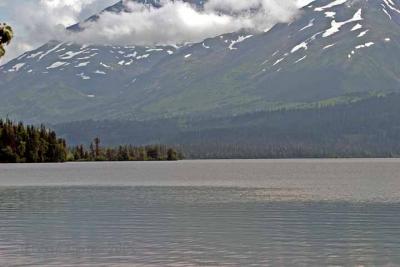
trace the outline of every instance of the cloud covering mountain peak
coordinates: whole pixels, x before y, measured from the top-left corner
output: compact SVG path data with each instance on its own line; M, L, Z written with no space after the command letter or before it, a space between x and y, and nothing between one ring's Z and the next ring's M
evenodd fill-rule
M73 42L93 44L147 45L172 44L177 44L189 42L198 42L211 37L244 29L255 31L266 31L279 22L289 22L299 13L299 7L312 0L207 0L202 7L196 6L181 0L160 0L158 7L147 5L134 0L124 0L125 10L119 13L111 12L100 12L97 20L82 23L84 30L79 32L65 31L66 27L83 20L83 16L88 16L90 10L98 10L100 5L110 5L116 0L30 0L30 1L18 4L13 1L13 11L18 18L16 27L24 34L18 34L11 50L15 52L10 55L14 56L36 46L41 45L49 40L60 40L68 42ZM18 14L25 14L19 17Z
M66 37L82 43L133 44L141 45L178 44L188 42L196 42L225 33L246 29L254 31L266 31L278 22L288 22L296 16L298 9L295 0L283 2L276 0L251 0L247 1L237 0L210 0L201 8L182 1L173 1L163 0L160 7L145 5L129 1L124 2L128 11L119 13L103 12L97 20L88 22L83 25L84 30L78 33L73 33Z

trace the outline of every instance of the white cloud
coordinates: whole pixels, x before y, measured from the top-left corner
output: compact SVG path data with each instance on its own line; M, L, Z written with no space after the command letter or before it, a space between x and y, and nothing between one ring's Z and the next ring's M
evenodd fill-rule
M83 32L70 36L71 39L84 43L132 44L142 45L165 44L177 44L187 42L196 42L225 33L232 32L242 29L248 29L256 31L265 31L278 22L289 22L297 14L298 8L295 0L287 0L283 2L279 0L209 0L205 5L203 10L182 1L171 1L163 0L161 9L130 2L126 2L130 11L119 14L107 13L102 14L98 21L85 24Z
M80 21L116 1L117 0L25 0L21 2L17 0L0 0L8 2L16 19L17 27L15 40L8 50L8 60L20 53L43 44L52 39L71 41L77 41L83 43L110 44L134 44L141 45L164 44L175 44L187 42L195 42L222 34L239 30L244 28L256 31L263 31L268 29L278 22L289 22L298 12L298 2L309 2L312 0L208 0L203 9L199 9L180 0L161 0L162 8L155 8L135 3L129 0L124 0L130 11L118 14L112 13L103 13L98 21L84 24L85 28L83 32L71 34L65 31L65 27ZM18 31L24 34L19 35Z
M65 38L65 27L75 23L99 11L105 7L115 2L117 0L0 0L1 8L0 13L6 14L6 22L13 26L15 37L10 46L6 48L7 52L5 57L1 60L0 64L2 64L26 51L36 48L41 45L52 39L61 39Z

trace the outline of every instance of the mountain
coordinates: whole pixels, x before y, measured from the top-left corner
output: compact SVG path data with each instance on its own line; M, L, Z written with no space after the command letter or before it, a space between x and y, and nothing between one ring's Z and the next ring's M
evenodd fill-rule
M130 46L81 45L52 41L33 51L28 52L0 67L0 115L31 122L47 122L56 123L83 120L143 120L181 117L200 118L222 117L285 108L309 108L334 105L338 103L350 103L374 96L399 92L400 70L400 0L318 0L303 8L298 18L289 24L278 24L269 31L261 34L242 32L226 34L194 44L188 44L177 47L167 46L148 47ZM120 13L124 7L121 2L107 10ZM79 30L83 25L74 25L70 30Z

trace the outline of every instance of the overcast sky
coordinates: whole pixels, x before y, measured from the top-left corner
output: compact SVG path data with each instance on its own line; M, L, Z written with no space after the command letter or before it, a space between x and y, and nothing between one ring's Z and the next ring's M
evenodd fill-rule
M209 0L204 10L199 10L179 0L172 2L168 0L163 0L163 7L159 9L150 9L126 0L131 12L117 15L109 13L102 15L98 22L85 25L86 31L73 36L65 32L65 27L82 20L119 1L117 0L0 0L0 20L13 26L16 38L7 49L7 55L0 64L2 64L24 52L34 49L52 39L65 41L76 40L83 43L100 43L140 45L171 44L200 41L206 38L211 37L245 28L261 31L267 30L278 22L289 22L299 14L299 7L313 1L311 0ZM249 11L255 8L259 10L255 13Z
M117 0L0 0L0 22L5 22L13 26L16 37L12 44L7 51L7 57L0 62L0 65L24 52L31 50L47 42L45 34L41 33L37 33L37 39L34 33L39 28L48 31L60 24L66 26L86 18L119 1ZM46 23L45 29L36 20L42 20L42 23ZM53 33L49 32L49 36Z

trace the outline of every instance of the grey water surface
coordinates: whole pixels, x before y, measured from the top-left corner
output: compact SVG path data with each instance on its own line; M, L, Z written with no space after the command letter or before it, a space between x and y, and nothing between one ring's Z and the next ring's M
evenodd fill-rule
M0 165L0 266L400 266L400 160L376 159L356 159L352 160L241 160L113 163L88 163Z

